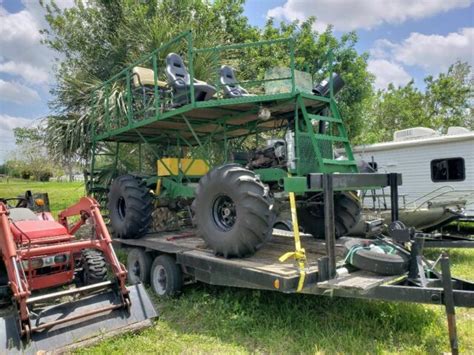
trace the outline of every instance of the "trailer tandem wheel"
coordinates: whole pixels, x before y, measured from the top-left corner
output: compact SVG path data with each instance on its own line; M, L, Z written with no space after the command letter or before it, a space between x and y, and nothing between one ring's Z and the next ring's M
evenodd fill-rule
M164 254L155 258L151 267L150 283L152 288L157 295L161 297L172 297L178 295L181 291L183 283L183 277L181 268L179 267L174 258L169 255Z
M150 271L152 263L152 259L151 255L141 248L133 248L128 251L127 260L128 280L130 284L145 283L149 283L150 279Z

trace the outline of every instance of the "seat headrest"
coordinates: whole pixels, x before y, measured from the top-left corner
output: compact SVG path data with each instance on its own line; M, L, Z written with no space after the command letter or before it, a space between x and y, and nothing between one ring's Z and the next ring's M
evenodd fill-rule
M184 84L189 84L190 79L189 78L189 74L182 58L178 54L174 53L169 53L166 58L166 73L169 79L172 81L182 80Z
M237 83L237 78L236 80L234 69L231 67L226 65L222 65L220 71L221 83L225 85L229 85Z

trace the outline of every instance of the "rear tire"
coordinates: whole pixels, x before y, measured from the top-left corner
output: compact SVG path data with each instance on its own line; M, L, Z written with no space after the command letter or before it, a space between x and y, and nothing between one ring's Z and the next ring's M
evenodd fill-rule
M192 205L195 215L195 222L199 234L216 254L226 257L242 257L253 254L257 250L271 237L273 224L275 217L271 200L268 194L268 190L252 171L246 169L236 164L228 164L214 169L202 177L196 190L196 197Z
M136 284L141 283L145 284L149 283L150 277L150 271L152 263L152 259L149 253L146 253L145 250L138 248L133 248L128 252L127 259L128 282L133 285Z
M88 249L82 251L82 283L85 285L89 285L105 281L107 280L107 263L103 254L99 251L92 249Z
M126 239L133 238L139 238L147 232L152 219L151 215L153 208L153 199L144 181L137 177L130 175L122 175L112 182L108 196L108 202L107 207L110 217L110 224L113 237Z
M334 198L335 220L335 232L336 238L338 238L348 234L352 228L354 228L361 218L361 212L362 208L359 200L352 193L344 192L335 194ZM315 213L307 209L301 208L298 209L298 219L305 232L311 234L317 238L324 238L325 234L324 211L324 206L322 205Z
M159 297L172 297L178 295L181 291L183 283L183 277L181 268L176 263L175 259L168 255L161 255L156 257L151 268L150 283L153 290Z

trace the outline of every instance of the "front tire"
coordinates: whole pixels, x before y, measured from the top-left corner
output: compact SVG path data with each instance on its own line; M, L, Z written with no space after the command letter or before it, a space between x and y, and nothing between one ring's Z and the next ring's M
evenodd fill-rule
M82 275L81 280L84 285L89 285L105 281L107 280L107 264L104 255L100 252L96 250L92 249L86 249L88 250L83 250L82 255L81 264L82 262Z
M110 224L113 237L126 239L135 238L139 238L145 234L148 230L152 220L151 215L153 207L153 199L151 194L144 181L137 177L130 175L122 175L112 182L108 196L108 203L107 207L110 215Z
M202 177L196 190L196 197L192 205L195 215L195 221L199 234L216 254L226 257L242 257L253 254L271 237L274 218L273 206L266 187L253 172L235 164L228 164L214 169Z

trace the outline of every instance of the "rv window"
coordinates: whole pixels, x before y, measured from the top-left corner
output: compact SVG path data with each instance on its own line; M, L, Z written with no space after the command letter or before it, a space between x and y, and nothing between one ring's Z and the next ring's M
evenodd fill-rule
M465 178L465 166L463 158L448 158L444 159L437 159L431 161L431 177L433 182L459 181L463 181Z

